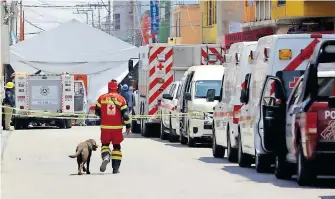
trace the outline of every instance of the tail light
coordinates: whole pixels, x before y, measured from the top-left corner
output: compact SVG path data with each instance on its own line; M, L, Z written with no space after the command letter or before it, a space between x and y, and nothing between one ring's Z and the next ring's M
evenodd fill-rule
M238 124L240 115L240 110L242 106L243 105L234 105L233 110L233 122L234 124Z
M66 105L66 110L70 110L70 106L68 105Z
M306 156L307 160L308 159L313 157L313 151L315 150L318 138L317 129L317 112L307 112L301 114L301 138L303 151Z

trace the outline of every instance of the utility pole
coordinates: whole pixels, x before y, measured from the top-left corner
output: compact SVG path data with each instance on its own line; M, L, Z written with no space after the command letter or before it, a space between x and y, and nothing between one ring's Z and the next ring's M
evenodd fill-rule
M77 11L72 13L75 14L85 14L86 16L86 24L89 24L88 19L88 11L84 10L77 9Z
M100 8L100 3L98 3L98 27L101 31L101 21L100 18L101 20L100 11L101 6Z
M110 0L108 0L108 11L107 22L108 28L107 26L108 30L107 28L108 31L108 34L111 34L111 4Z

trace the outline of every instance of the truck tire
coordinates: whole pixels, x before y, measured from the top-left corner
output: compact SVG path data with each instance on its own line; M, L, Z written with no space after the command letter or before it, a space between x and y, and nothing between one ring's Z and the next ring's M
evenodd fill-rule
M151 125L147 123L144 123L143 128L144 126L143 133L144 138L145 137L149 137L149 133L150 127Z
M213 133L212 148L213 157L218 158L223 158L225 154L225 148L221 146L218 146L216 143L216 139L215 130L213 127Z
M286 159L285 155L278 155L280 156L276 156L275 171L275 175L277 179L290 179L292 177L293 173L289 163L286 160Z
M305 159L301 145L300 143L298 147L297 158L297 182L299 186L307 186L312 184L316 177L316 174L312 171L314 171L312 162Z
M13 124L14 122L14 128L15 130L19 130L22 129L22 125L21 121L22 123L21 119L15 117L14 120Z
M253 163L253 159L251 155L243 153L242 142L240 134L238 137L238 163L240 167L244 168L251 167L252 163Z
M136 120L132 120L131 128L131 132L135 134L141 133L140 132L140 125L138 125Z
M271 162L268 156L269 155L261 155L256 153L256 158L255 162L256 170L258 173L268 173L271 169Z
M164 125L162 120L161 119L160 130L160 139L162 140L166 140L167 139L169 135L165 132L166 129Z
M63 119L59 119L57 123L57 126L61 129L65 129L66 127L66 121Z
M68 129L72 128L72 120L70 119L66 119L65 122L66 129Z

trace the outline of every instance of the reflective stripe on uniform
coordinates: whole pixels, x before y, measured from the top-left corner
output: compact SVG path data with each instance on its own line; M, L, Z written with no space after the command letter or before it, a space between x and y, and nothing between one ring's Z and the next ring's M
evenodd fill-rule
M99 106L97 107L101 108L101 104L98 102L97 101L96 106Z
M121 107L121 110L127 109L128 107L129 106L125 105Z
M131 123L129 119L128 121L124 121L125 124L130 124Z
M113 126L101 125L100 128L103 129L123 129L123 128L122 124L121 126Z
M120 151L113 150L112 153L112 159L117 160L122 160L122 152Z
M108 152L110 155L111 151L110 148L108 147L110 146L102 146L101 149L101 153Z
M123 104L116 99L114 97L113 100L110 98L109 99L107 98L106 100L102 100L101 103L102 104L113 104L121 106Z

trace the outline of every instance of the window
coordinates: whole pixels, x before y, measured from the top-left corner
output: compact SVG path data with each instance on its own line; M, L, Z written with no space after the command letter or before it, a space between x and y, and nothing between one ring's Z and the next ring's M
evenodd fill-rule
M220 97L221 87L221 81L219 80L202 80L200 81L196 81L195 84L195 98L206 98L207 94L207 90L210 89L215 89L216 91L216 97Z
M335 78L333 77L319 77L318 80L318 97L323 98L328 98L335 95Z
M281 6L282 6L286 4L286 0L278 0L278 4L276 5Z
M213 23L213 4L212 0L211 0L207 3L209 4L208 13L208 25L212 25Z
M177 85L173 84L169 92L169 94L172 98L174 95L174 94L176 86Z
M176 99L180 99L179 98L181 94L182 88L181 84L179 84L176 96Z
M116 30L120 30L120 26L121 22L120 18L120 14L114 14L114 29Z

